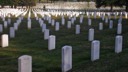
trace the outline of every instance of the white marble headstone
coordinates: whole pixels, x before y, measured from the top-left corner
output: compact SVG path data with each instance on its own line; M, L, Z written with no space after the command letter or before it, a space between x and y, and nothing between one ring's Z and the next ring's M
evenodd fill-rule
M112 29L113 27L113 22L114 21L110 20L109 27L109 29Z
M127 19L128 18L128 14L126 12L125 14L125 18Z
M8 18L8 24L11 24L11 20L12 19Z
M0 33L4 32L3 31L3 26L4 25L0 24Z
M31 29L31 21L32 20L28 21L28 26L27 24L28 29Z
M54 26L55 22L54 18L53 20L52 18L52 24L50 25Z
M63 47L62 48L62 72L66 72L72 69L72 47L70 46L65 46Z
M73 25L75 20L73 17L71 20L71 24Z
M7 21L4 21L4 28L7 28L8 24L7 26Z
M103 14L102 17L103 22L105 18Z
M100 55L100 41L96 40L94 40L93 42L92 40L91 47L91 61L95 61L95 60L99 59Z
M32 57L28 55L24 55L18 58L18 72L32 72Z
M122 24L118 24L117 27L117 34L121 34L122 32Z
M88 24L90 27L91 23L91 19L88 19Z
M65 19L63 18L61 22L63 26L64 24L65 26Z
M10 27L10 31L9 35L10 33L10 38L14 38L15 36L15 32L14 27Z
M71 27L71 21L68 21L67 26L68 29L72 28Z
M9 45L9 41L8 34L3 34L1 37L1 46L4 47L8 47Z
M80 25L76 25L76 30L75 34L80 34Z
M83 16L84 15L80 16L80 24L84 23L83 22Z
M49 37L49 29L45 29L44 34L44 40L47 40Z
M99 30L103 30L103 23L99 23Z
M55 29L55 31L59 31L60 27L59 29L60 25L59 22L56 22Z
M14 23L14 29L17 30L18 30L18 24L16 23Z
M108 17L105 18L105 22L107 25L108 21Z
M94 29L90 28L92 29L89 29L88 39L89 41L93 41L94 39Z
M121 36L116 36L115 41L115 53L119 53L122 52L122 47L123 37Z
M50 16L48 19L48 23L51 24L52 20Z
M50 35L48 41L48 50L52 50L55 49L56 43L56 36L52 35Z
M46 28L46 24L42 24L42 32L44 32Z

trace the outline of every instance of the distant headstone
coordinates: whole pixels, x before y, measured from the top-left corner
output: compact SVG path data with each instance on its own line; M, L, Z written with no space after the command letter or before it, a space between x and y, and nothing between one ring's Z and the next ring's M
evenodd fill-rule
M114 19L118 18L117 17L116 13L114 16Z
M80 25L76 25L76 32L74 33L79 34L80 34Z
M7 28L8 24L7 26L7 21L4 21L4 28Z
M53 20L52 18L52 24L50 25L54 26L55 22L54 18Z
M122 24L118 24L117 29L117 34L121 34L122 32Z
M17 30L18 30L18 24L16 23L14 23L14 29Z
M58 27L60 27L59 22L56 22L55 29L55 31L59 31L60 28Z
M71 24L73 25L75 20L73 17L71 20Z
M121 36L116 36L115 43L115 53L119 53L122 52L122 47L123 37Z
M94 39L94 29L90 28L92 29L89 29L88 39L89 41L93 41Z
M65 25L65 20L66 19L62 18L62 23L61 21L62 25Z
M49 29L45 29L44 34L44 38L46 41L49 37Z
M128 18L128 14L126 12L125 14L125 18L127 19Z
M80 16L80 24L84 23L83 22L83 16L84 15Z
M88 24L90 27L91 23L91 19L88 19Z
M107 25L108 21L108 17L105 18L105 22Z
M112 29L113 27L113 22L114 21L110 20L109 27L109 29Z
M44 21L40 19L39 18L39 23L41 28L44 23Z
M96 40L94 40L93 42L92 40L91 47L91 61L95 61L95 60L99 59L100 55L100 41Z
M32 20L28 21L28 26L27 24L28 29L31 29L31 21Z
M56 37L54 35L50 35L48 41L48 50L52 50L55 49L56 41Z
M8 47L9 43L9 39L7 34L3 34L1 37L1 46L4 47Z
M2 20L5 21L5 17L2 17Z
M42 32L44 32L46 28L46 24L42 24Z
M51 21L51 17L48 18L48 23L51 24L52 20Z
M28 55L24 55L18 58L18 72L32 72L32 57Z
M3 26L4 25L0 24L0 33L4 32L3 31Z
M71 27L71 21L68 21L67 26L68 29L72 28Z
M121 16L118 20L118 24L122 24L122 18Z
M97 16L95 11L94 13L94 17L96 20L96 16Z
M105 18L103 14L102 17L103 22Z
M37 20L40 18L36 17L36 21Z
M99 30L103 30L103 23L99 23Z
M11 19L9 17L8 19L8 23L10 26L11 22Z
M10 38L14 38L15 36L15 32L14 27L10 27L10 31L9 35L10 33Z
M66 72L72 69L72 47L70 46L65 46L63 47L62 48L62 72Z

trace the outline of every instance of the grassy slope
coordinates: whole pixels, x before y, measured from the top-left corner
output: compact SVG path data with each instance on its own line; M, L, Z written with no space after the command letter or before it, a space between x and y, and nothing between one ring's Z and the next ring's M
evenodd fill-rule
M81 34L77 35L75 35L75 25L72 26L72 29L67 29L66 26L61 26L60 31L56 32L55 33L54 27L53 27L48 24L47 25L50 30L50 34L55 35L56 35L57 39L56 49L51 51L48 51L47 46L48 48L48 41L43 39L43 33L42 33L38 23L33 17L32 20L32 29L30 30L27 29L27 21L25 17L24 19L20 26L18 31L16 31L16 38L12 39L11 38L9 43L10 43L9 47L5 48L0 48L0 72L17 72L18 68L18 57L22 55L31 55L33 59L33 72L61 72L61 50L62 46L67 45L71 45L73 48L73 67L72 72L117 72L127 72L128 70L128 59L127 55L128 49L128 37L127 39L128 33L127 34L128 28L128 24L127 26L128 20L123 19L123 39L124 37L123 46L123 52L119 54L115 54L114 51L114 43L116 34L116 30L117 20L114 20L114 28L112 29L108 29L108 25L106 23L103 31L99 31L98 28L99 21L100 22L102 22L101 19L97 18L98 19L92 19L92 26L88 26L87 23L87 19L85 15L84 23L82 24L81 25ZM94 62L91 62L90 59L90 48L91 42L88 41L88 29L93 27L94 29L95 27L95 38L96 40L100 40L101 44L101 48L100 59ZM75 24L79 24L79 22L78 18L76 22L75 20ZM8 33L8 29L6 29L5 28L4 33ZM52 17L55 18L57 22L58 20L60 23L60 19L58 18ZM12 24L14 23L16 19L14 17L13 20ZM2 22L0 19L0 23L2 23Z

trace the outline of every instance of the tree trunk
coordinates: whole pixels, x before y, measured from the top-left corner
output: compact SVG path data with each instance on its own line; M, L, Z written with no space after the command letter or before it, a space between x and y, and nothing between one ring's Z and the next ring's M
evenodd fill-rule
M1 5L2 8L4 8L4 5Z
M22 7L23 9L23 4Z
M13 5L11 5L11 8L13 8Z
M128 1L126 1L126 12L128 12Z
M88 7L90 7L89 1L87 4Z
M111 8L110 10L112 13L113 9L113 5L111 5Z
M15 10L17 7L17 5L14 5Z
M126 6L126 10L124 11L128 12L128 6Z

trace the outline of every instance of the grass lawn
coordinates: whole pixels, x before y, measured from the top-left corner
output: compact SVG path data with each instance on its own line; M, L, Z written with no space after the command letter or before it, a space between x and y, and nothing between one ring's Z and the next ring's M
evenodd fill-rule
M77 17L77 18L74 25L73 24L71 29L68 29L66 28L67 22L66 22L65 26L60 25L60 29L59 31L55 31L55 28L52 26L46 21L44 22L47 24L47 28L50 29L50 35L56 35L56 49L51 51L48 51L48 41L46 40L44 40L44 35L41 31L41 30L38 20L37 22L33 15L32 14L31 20L32 18L32 29L30 30L27 29L27 17L25 16L19 27L18 31L16 31L16 37L12 39L10 39L9 43L9 47L5 48L1 48L0 46L0 72L18 72L18 57L22 56L23 55L28 55L32 56L32 62L33 72L61 72L61 50L64 45L68 45L72 46L73 52L73 67L71 71L72 72L128 72L128 36L128 20L123 18L122 25L123 23L123 33L122 31L123 39L123 49L122 53L117 54L114 52L115 42L116 31L118 20L119 19L112 19L114 22L114 28L109 30L108 25L109 24L105 24L99 17L97 19L91 18L92 20L92 25L90 26L89 27L87 22L88 20L86 15L84 15L84 20L82 24L80 24L81 26L81 33L78 35L75 34L75 25L78 24L79 24L79 17ZM91 47L91 42L88 41L88 29L90 28L94 28L95 30L95 40L100 40L101 45L100 54L100 59L94 62L93 63L90 59ZM13 26L13 25L17 18L13 17L12 18L12 23L6 30L5 28L3 33L8 34L9 32L9 27ZM98 26L100 22L103 22L104 24L104 30L100 31L98 30ZM56 21L61 22L61 17L56 17L52 16ZM2 18L1 20L0 18L0 23L3 24ZM66 21L68 21L67 17L65 17L66 19ZM39 15L38 15L39 17L41 16Z

